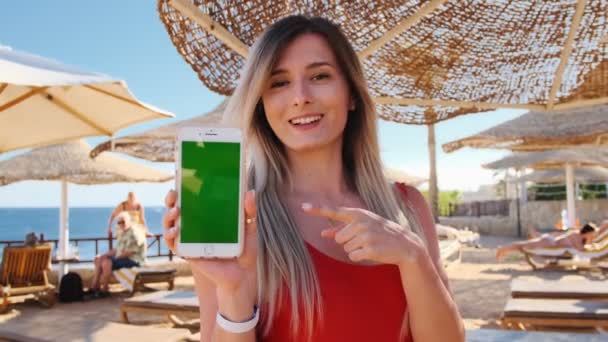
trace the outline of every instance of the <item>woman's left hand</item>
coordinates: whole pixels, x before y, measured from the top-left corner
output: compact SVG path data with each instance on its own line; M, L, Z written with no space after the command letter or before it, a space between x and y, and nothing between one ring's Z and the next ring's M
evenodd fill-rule
M350 260L354 262L367 261L388 264L394 264L400 266L415 263L427 251L420 237L396 223L364 209L343 207L335 208L324 206L318 207L308 203L304 203L301 208L307 213L343 223L338 227L333 227L322 231L322 236L335 239L336 242L342 245Z

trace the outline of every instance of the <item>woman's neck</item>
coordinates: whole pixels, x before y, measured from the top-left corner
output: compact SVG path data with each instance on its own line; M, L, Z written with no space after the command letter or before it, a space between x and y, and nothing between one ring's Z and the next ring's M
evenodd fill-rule
M317 150L293 152L289 152L288 156L292 181L291 195L300 198L309 198L312 200L319 199L332 202L338 201L351 191L344 176L342 152L341 144L335 144L338 146Z

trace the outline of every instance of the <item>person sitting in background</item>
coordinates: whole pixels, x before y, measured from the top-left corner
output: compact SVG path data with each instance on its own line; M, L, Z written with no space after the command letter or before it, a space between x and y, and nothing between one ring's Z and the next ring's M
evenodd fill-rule
M117 232L118 240L116 249L112 249L100 256L96 256L94 260L95 270L91 288L91 291L95 296L102 297L109 295L109 281L112 271L123 268L129 268L139 266L144 263L145 259L146 243L144 232L134 228L131 222L129 213L125 212L121 212L118 216L117 225Z
M112 235L112 225L115 218L122 212L126 212L130 217L132 224L135 228L141 229L147 237L154 235L148 230L145 220L144 208L138 200L134 192L129 192L127 200L122 202L116 206L111 215L108 224L107 234L111 239Z
M608 229L608 221L605 221L598 229L593 223L589 223L584 226L578 231L571 231L557 235L549 234L544 234L538 237L523 241L515 242L498 248L496 254L496 258L500 261L504 259L508 254L520 251L522 249L564 248L573 248L579 251L585 251L585 245L591 243L599 235Z
M28 234L27 232L24 242L24 246L29 247L35 247L41 245L41 242L37 234L33 232L29 232ZM47 267L48 270L52 270L52 261L53 260L49 259Z
M33 247L38 245L39 244L39 240L37 235L35 233L31 232L27 234L26 235L24 243L25 246Z

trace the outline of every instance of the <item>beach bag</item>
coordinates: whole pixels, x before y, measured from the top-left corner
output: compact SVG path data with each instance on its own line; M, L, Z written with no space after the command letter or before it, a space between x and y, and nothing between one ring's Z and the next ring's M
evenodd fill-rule
M69 272L61 278L59 293L59 300L62 302L68 302L83 301L84 299L83 283L81 278L78 273L73 272Z

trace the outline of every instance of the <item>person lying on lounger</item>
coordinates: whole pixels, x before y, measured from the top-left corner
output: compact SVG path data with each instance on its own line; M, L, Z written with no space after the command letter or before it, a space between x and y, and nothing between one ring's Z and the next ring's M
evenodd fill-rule
M497 249L496 256L499 261L503 260L510 253L518 252L522 249L566 248L573 248L580 251L584 251L584 246L590 243L600 234L607 230L608 230L608 221L605 221L598 229L594 224L589 223L584 226L578 231L568 232L557 235L549 234L544 234L538 237L523 241L516 242L503 246L501 246Z

